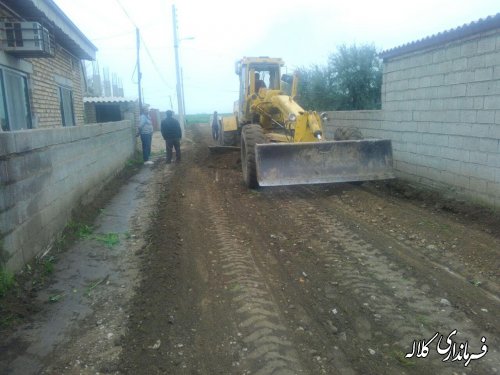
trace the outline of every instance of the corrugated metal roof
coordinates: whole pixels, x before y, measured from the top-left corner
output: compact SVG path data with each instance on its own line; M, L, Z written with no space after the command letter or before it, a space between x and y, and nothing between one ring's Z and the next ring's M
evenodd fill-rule
M136 102L136 100L134 99L129 99L122 97L84 97L83 99L84 103L123 103Z
M472 35L491 30L496 28L500 28L500 12L495 15L469 23L456 28L452 29L412 42L382 52L378 55L385 60L405 54L448 42L466 37Z

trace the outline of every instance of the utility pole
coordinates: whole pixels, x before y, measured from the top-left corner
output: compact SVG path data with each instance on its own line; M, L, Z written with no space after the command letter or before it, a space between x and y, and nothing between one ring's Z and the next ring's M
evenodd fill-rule
M178 114L183 135L184 133L184 114L183 97L183 93L181 79L181 70L179 60L179 54L178 49L179 45L179 41L177 33L177 21L175 5L172 5L173 30L174 42L175 59L176 67L177 89Z
M141 76L142 76L140 68L140 39L139 28L136 27L136 40L137 56L137 60L136 65L137 63L138 81L138 91L139 97L138 95L139 101L139 114L140 112L141 114L143 105L142 100Z

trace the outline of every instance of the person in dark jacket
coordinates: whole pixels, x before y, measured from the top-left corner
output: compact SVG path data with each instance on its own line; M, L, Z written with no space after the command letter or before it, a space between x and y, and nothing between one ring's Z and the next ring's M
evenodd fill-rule
M220 120L217 111L216 111L213 113L211 126L212 131L212 135L213 139L217 141L219 137L219 132Z
M175 148L176 158L176 162L180 162L181 158L180 141L182 137L182 133L181 128L179 123L173 116L173 111L167 109L166 115L167 115L166 119L162 120L161 125L161 132L166 144L166 162L169 164L172 160L172 148Z

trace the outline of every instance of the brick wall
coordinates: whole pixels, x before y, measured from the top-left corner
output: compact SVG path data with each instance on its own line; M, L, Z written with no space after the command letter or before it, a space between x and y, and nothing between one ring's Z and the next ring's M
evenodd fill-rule
M82 75L80 61L58 46L56 46L56 50L55 57L51 58L26 59L33 64L33 72L30 77L31 89L32 111L37 123L38 128L62 126L62 122L59 93L58 88L60 84L57 80L67 80L65 85L71 89L73 94L74 113L76 125L80 125L84 124L84 108L82 90Z
M331 112L329 126L353 126L361 128L367 136L392 139L395 165L399 177L467 197L472 200L500 208L500 29L442 45L437 48L404 55L385 62L382 92L382 111Z
M50 245L57 234L61 232L70 218L72 211L82 203L90 201L110 178L123 168L127 159L134 153L135 137L135 129L130 120L112 123L87 125L75 127L38 129L12 132L0 132L0 245L0 259L8 256L7 268L14 271L20 269L23 265Z

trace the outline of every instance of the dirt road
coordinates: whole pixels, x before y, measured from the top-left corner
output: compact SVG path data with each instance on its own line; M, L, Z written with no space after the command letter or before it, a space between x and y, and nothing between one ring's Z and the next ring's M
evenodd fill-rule
M237 154L211 155L206 148L210 142L208 127L196 126L189 131L194 144L180 165L165 166L161 160L155 164L154 183L162 184L167 173L173 173L171 180L164 184L157 198L157 210L149 231L150 243L140 252L142 279L130 308L127 334L121 339L122 353L117 372L131 374L492 374L500 372L499 225L494 222L475 222L468 217L451 213L425 202L410 200L380 184L271 188L250 191L243 186ZM426 351L420 344L433 338Z
M446 374L498 374L500 370L500 282L500 219L437 199L401 184L368 183L358 186L347 184L270 188L248 190L243 186L238 153L210 154L207 147L211 142L208 126L191 126L183 143L184 154L182 164L165 164L162 138L156 133L154 166L141 166L138 173L121 185L107 188L117 193L109 203L98 202L99 214L90 234L82 237L70 248L58 254L48 285L36 289L36 298L26 306L35 306L38 312L15 326L0 326L0 373L25 375L164 374ZM5 311L15 312L23 289L18 287ZM117 241L101 241L113 234ZM0 314L0 323L9 320Z

